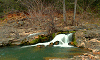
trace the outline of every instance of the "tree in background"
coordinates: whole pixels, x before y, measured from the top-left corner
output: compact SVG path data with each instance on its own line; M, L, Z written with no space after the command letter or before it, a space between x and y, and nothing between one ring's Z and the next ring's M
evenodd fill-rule
M27 10L25 6L21 4L19 4L21 3L16 0L0 0L0 13L9 13L7 12L18 10L18 11Z
M91 12L91 13L94 12L94 13L97 13L98 9L100 9L99 5L100 6L100 0L78 0L78 2L77 2L81 9L81 10L87 11L87 12ZM92 11L92 12L91 11Z
M48 15L50 16L51 12L54 13L52 12L57 12L59 14L63 14L64 16L63 21L64 19L64 21L68 20L65 18L69 16L65 16L66 15L66 11L74 11L74 4L70 4L73 3L74 3L75 0L65 0L65 2L64 0L65 4L63 4L63 0L0 0L0 14L2 15L6 13L12 12L16 10L19 11L26 11L31 17L32 18L28 17L27 18L32 22L33 22L32 19L37 20L36 19L41 21L42 20L43 20L41 16L43 15L41 14ZM95 13L99 15L100 15L100 0L77 0L77 9L76 13L79 12L81 13L79 14L84 14L84 12L89 13ZM38 18L34 19L34 17L33 16L37 17ZM66 7L63 6L66 5ZM46 17L45 21L47 19Z

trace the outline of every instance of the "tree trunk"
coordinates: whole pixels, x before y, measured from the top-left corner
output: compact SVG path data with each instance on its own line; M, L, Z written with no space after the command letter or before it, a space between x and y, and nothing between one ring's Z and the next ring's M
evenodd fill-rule
M66 9L65 4L65 0L63 0L63 17L65 25L67 25L66 18L66 10L65 7Z
M77 0L75 0L74 11L74 15L72 23L72 25L75 25L75 20L76 10Z

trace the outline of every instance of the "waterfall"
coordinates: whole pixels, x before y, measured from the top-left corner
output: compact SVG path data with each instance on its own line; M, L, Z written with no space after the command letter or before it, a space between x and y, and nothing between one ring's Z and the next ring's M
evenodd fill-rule
M59 41L59 44L58 45L54 45L55 47L59 46L60 47L74 47L67 44L72 41L72 37L73 33L71 33L69 34L65 35L67 34L60 34L56 36L55 37L52 41L49 42L53 42L53 43L57 41Z
M51 43L53 43L57 41L59 41L59 44L57 45L52 45L55 47L74 47L70 45L67 44L72 41L72 37L73 33L68 33L70 34L60 34L56 35L54 39L52 41L43 43L38 43L34 45L24 46L22 48L34 46L41 45L47 46L48 45Z

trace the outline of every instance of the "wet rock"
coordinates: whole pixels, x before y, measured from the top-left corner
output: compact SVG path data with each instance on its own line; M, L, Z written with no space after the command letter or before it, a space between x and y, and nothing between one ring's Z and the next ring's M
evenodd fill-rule
M59 43L59 41L57 41L53 43L55 44L53 45L58 45Z
M52 47L53 45L53 43L51 43L47 46Z
M4 46L5 46L10 42L6 41L3 41L2 44Z
M38 48L44 48L46 46L42 45L37 45Z
M0 46L2 46L2 42L0 42Z
M68 43L68 45L75 45L73 44L75 43L72 42Z

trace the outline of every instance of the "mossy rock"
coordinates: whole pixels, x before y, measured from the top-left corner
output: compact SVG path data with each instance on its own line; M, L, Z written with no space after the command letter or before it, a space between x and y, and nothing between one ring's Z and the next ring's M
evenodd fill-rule
M37 36L40 38L35 39L28 43L33 44L40 43L47 42L51 40L55 37L55 33L48 35L41 35Z
M10 43L6 43L8 44L2 44L0 47L4 47L11 46L15 46L17 45Z
M69 31L69 33L75 33L77 31Z
M75 37L75 33L74 32L72 39L73 44L76 46L77 44Z
M22 41L20 45L30 45L29 41Z
M61 30L61 32L57 32L57 36L59 34L68 34L70 32L66 31L62 32Z
M39 42L39 39L34 39L36 40L32 40L31 42L28 43L32 44L35 44Z
M53 39L55 37L55 33L53 33L52 36Z
M32 44L41 43L50 41L51 40L55 37L55 33L48 35L41 35L37 36L40 38L36 38L36 39L31 41L31 42L28 43ZM71 33L75 33L77 31L60 31L62 32L57 32L57 36L59 34L66 34ZM75 44L75 47L77 43L75 38L75 34L73 34L73 39L72 40L74 46ZM24 44L25 44L25 43L24 42Z

